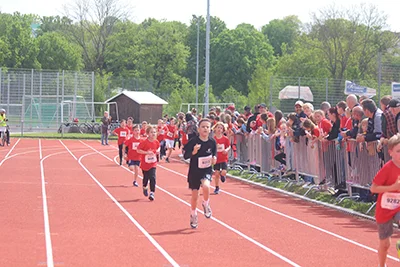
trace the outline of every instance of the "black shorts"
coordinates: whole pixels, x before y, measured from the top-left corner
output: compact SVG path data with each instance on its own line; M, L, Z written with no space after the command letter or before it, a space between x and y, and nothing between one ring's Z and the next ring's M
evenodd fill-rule
M227 170L227 164L226 162L223 162L215 164L213 168L215 172L216 171Z
M202 180L205 179L209 180L211 183L212 179L212 175L210 174L205 174L201 176L195 175L189 175L188 178L189 189L194 190L199 190L202 183Z
M140 161L130 160L128 162L128 166L140 166Z

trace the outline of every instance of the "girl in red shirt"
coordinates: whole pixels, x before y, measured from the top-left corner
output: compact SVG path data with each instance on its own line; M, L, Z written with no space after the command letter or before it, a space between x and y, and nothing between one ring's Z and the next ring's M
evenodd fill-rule
M122 165L123 155L123 145L125 141L130 134L130 132L128 128L126 126L126 121L124 120L122 120L120 124L120 127L114 130L113 133L113 134L118 136L118 145L119 151L120 165Z
M166 126L167 130L165 137L166 147L168 151L167 150L166 158L166 162L170 163L169 162L169 157L171 156L173 148L174 148L175 136L175 135L177 131L177 126L175 125L176 121L176 120L173 116L170 120L170 124Z
M140 130L138 125L136 125L132 127L133 131L132 132L132 137L126 140L124 144L126 148L128 148L126 155L126 157L128 164L129 168L133 173L134 171L134 178L133 185L137 187L138 187L137 179L138 177L139 168L140 164L141 156L137 151L137 149L142 140L141 139L140 134Z
M143 121L142 124L140 131L140 136L143 137L147 138L146 132L147 126L148 125L147 121Z
M160 145L160 159L162 159L165 155L165 137L168 131L168 129L163 120L161 119L158 120L157 133L157 140L159 141Z
M225 125L221 122L219 122L214 125L213 129L214 133L214 138L216 142L217 148L217 158L216 163L213 168L214 170L215 184L215 188L214 193L219 195L219 180L224 183L226 179L227 166L228 158L228 153L230 149L230 141L228 137L223 134L225 131Z
M160 151L160 144L157 138L157 129L150 126L146 129L146 133L148 138L142 141L137 148L137 152L142 155L141 159L140 164L143 174L143 192L144 196L148 196L150 201L153 201L155 197L154 196L156 185L156 176L157 156ZM150 195L148 195L148 184L150 180Z

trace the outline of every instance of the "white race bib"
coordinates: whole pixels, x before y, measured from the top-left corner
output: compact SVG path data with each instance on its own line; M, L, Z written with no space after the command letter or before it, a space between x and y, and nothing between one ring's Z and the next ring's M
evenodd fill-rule
M224 144L217 144L217 152L222 152L226 149L225 148Z
M198 167L199 169L203 169L211 167L212 159L212 155L205 157L199 157L198 160Z
M395 193L385 192L382 196L381 203L381 207L385 209L394 210L400 207L400 193Z
M120 133L120 137L126 137L127 136L127 132L125 131L121 131Z
M157 158L156 155L145 155L145 162L150 164L153 163L157 162Z
M174 136L172 132L168 132L167 136L172 138Z
M136 142L137 143L132 143L132 150L137 150L138 147L140 143Z

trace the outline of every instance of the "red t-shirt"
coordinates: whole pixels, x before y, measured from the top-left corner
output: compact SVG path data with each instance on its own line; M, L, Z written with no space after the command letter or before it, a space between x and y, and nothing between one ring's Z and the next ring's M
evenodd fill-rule
M215 135L214 138L217 145L217 159L216 163L218 164L219 163L228 162L228 154L223 154L225 153L221 152L230 146L230 142L228 138L226 136L222 135L222 137L218 139Z
M400 192L387 192L385 193L380 193L378 196L375 215L377 223L383 223L387 222L394 217L396 213L400 211ZM398 167L390 159L382 168L376 175L373 181L374 184L380 186L389 186L395 183L400 175L400 168Z
M140 135L143 137L147 137L146 130L147 129L141 128L140 131Z
M160 142L165 139L166 133L167 135L168 130L167 126L162 126L164 127L157 126L157 140Z
M318 125L319 129L320 129L321 133L327 134L331 131L332 125L330 121L328 119L324 118Z
M177 126L175 125L168 125L167 127L168 131L166 132L165 139L172 140L174 140L176 129L177 131Z
M348 130L352 130L352 119L350 118L346 118L345 128Z
M130 131L129 129L125 127L125 128L120 127L118 128L114 131L115 133L118 137L118 145L120 145L124 143L126 139L129 139Z
M256 120L256 126L252 129L255 130L256 130L263 125L263 122L261 120L261 114L258 114ZM270 118L274 118L274 115L270 112L268 111L267 113L267 117Z
M140 168L145 171L147 171L157 166L157 158L156 154L160 147L160 144L158 140L153 140L155 141L151 142L147 139L146 139L141 142L137 148L138 149L145 151L153 151L154 155L152 156L144 154L141 154L141 159Z
M320 129L317 127L316 126L310 134L313 136L318 137L320 136Z
M137 149L139 145L142 141L142 140L139 136L139 139L136 139L136 138L132 136L131 138L125 141L125 145L129 148L128 153L128 160L139 161L141 160L141 153L140 155L137 151Z
M340 128L345 128L347 120L349 119L344 115L340 115Z
M182 137L182 145L186 145L188 142L188 136L181 128L180 132Z

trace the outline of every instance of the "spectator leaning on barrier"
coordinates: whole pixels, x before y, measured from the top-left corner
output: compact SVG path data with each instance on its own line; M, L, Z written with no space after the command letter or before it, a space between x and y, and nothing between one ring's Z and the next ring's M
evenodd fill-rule
M244 109L244 114L243 114L246 118L246 120L252 116L253 114L252 115L250 106L245 106Z
M257 117L260 113L259 112L259 105L256 105L254 108L254 114L248 118L247 123L246 131L249 133L250 133L255 124ZM255 121L254 122L254 123L251 122Z
M307 117L306 118L310 119L315 125L315 121L313 113L314 111L314 106L310 103L305 103L303 106L303 110ZM306 119L304 118L300 120L304 121Z
M382 135L380 139L380 142L378 146L378 150L381 150L382 146L387 144L388 139L397 133L397 129L395 121L395 117L393 113L390 109L389 104L391 100L391 96L385 96L381 98L380 103L381 110L383 111L382 120Z
M366 134L357 136L357 140L358 142L362 142L366 141L367 142L379 140L382 134L382 122L381 118L383 113L376 105L374 101L370 99L366 99L362 101L362 107L365 115L368 119L368 129Z
M320 108L324 113L326 118L328 119L328 110L331 108L331 104L329 102L325 101L326 102L322 102Z
M359 131L359 125L364 115L363 109L359 106L357 106L353 108L352 113L352 129L347 129L347 131L342 131L342 135L352 139L356 139L357 135Z
M357 97L353 94L351 94L347 96L346 100L347 106L351 109L349 110L353 110L354 107L359 106L359 104L357 100Z
M299 119L303 118L307 118L307 116L303 110L303 105L305 104L301 101L296 101L295 105L295 109L296 115Z
M395 123L397 131L398 132L400 132L400 100L398 99L392 99L389 103L389 108L395 117Z

